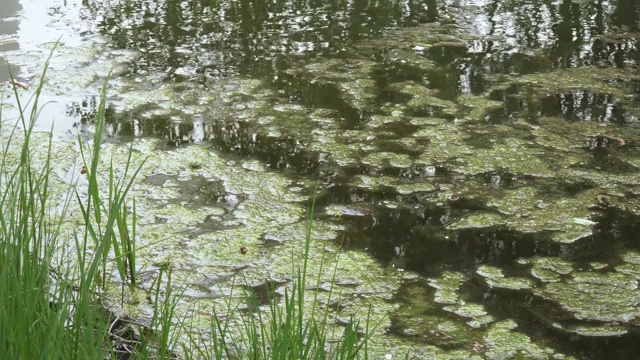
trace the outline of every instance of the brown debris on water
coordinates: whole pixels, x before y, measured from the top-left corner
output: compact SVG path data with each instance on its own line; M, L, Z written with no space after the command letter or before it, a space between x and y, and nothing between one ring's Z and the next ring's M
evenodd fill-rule
M150 328L146 322L131 318L123 309L112 303L106 301L98 305L102 307L103 314L110 324L108 332L109 343L103 345L109 348L106 351L114 353L116 359L129 359L134 357L143 347L145 343L150 346L149 353L149 359L156 359L161 357L169 359L177 359L178 355L167 349L160 350L159 347L166 346L158 342L160 340L154 330Z
M594 149L598 148L609 149L616 149L621 147L625 147L627 145L627 141L624 139L619 137L607 135L597 135L595 136L589 136L586 143L587 148Z
M471 344L471 348L474 352L479 353L483 353L485 350L485 345L480 343L476 341L472 341Z
M13 79L9 81L9 83L15 86L24 90L29 90L29 85L23 82L18 81L14 79Z
M609 199L604 195L600 194L596 196L596 200L597 200L599 206L604 207L608 207L610 204Z

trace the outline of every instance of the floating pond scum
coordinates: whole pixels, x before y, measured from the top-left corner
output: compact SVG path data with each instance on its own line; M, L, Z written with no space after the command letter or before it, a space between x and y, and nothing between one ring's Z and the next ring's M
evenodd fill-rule
M640 67L638 47L640 5L629 1L452 1L448 0L324 2L296 1L246 2L58 1L38 2L23 0L21 11L3 20L30 24L13 34L0 34L0 47L10 44L5 54L20 81L32 82L55 39L27 36L44 27L62 37L45 86L40 130L54 129L52 182L68 182L80 164L75 139L91 137L98 89L110 69L114 75L109 85L102 167L112 164L117 177L131 147L133 165L147 160L129 194L136 199L138 287L120 301L132 317L151 317L144 290L154 285L160 267L172 264L172 282L184 288L175 309L193 338L210 339L210 317L231 308L249 311L241 291L232 291L241 279L260 294L272 286L281 297L292 284L292 258L301 260L307 212L318 186L308 269L314 284L308 292L333 289L342 302L320 304L333 312L335 329L344 329L351 315L378 322L367 348L371 359L418 359L631 359L640 355L639 310L640 230ZM13 100L4 97L3 119L15 116ZM267 306L269 297L259 296L259 305Z

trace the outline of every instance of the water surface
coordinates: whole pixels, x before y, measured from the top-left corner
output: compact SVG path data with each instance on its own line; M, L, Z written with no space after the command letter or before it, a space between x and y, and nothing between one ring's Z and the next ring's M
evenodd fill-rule
M215 300L226 288L202 292L224 282L217 277L223 270L244 271L257 282L287 272L276 266L303 232L304 210L309 204L314 183L318 182L318 252L331 240L331 252L342 252L352 267L342 265L344 290L351 302L341 315L361 310L368 302L391 314L376 340L376 354L399 354L408 347L415 358L531 358L630 359L639 353L640 252L636 234L640 226L639 75L640 4L634 1L463 1L149 1L137 0L60 5L52 19L80 11L85 25L62 29L82 40L71 48L93 48L85 62L103 70L91 78L82 72L73 100L61 97L75 126L59 133L89 132L96 85L111 65L116 69L110 93L109 132L114 148L130 142L155 154L141 186L149 235L182 228L175 243L145 253L150 263L179 252L185 279L200 279L191 287L191 304ZM247 242L259 255L246 266L244 259L225 254ZM66 62L77 61L66 52Z

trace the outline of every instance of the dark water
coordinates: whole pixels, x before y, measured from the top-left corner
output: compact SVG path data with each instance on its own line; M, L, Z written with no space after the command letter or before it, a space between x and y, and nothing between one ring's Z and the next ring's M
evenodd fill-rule
M557 70L623 70L633 74L639 71L640 1L589 1L549 0L479 1L330 1L324 0L276 1L176 1L114 1L109 7L88 1L86 5L100 20L99 28L115 48L140 51L123 76L137 77L160 73L163 81L208 86L232 77L260 79L270 93L269 104L300 104L303 118L320 109L343 131L365 131L377 115L388 115L398 103L406 117L431 117L451 122L469 111L458 100L465 95L481 96L503 104L480 115L483 122L469 125L467 142L477 148L490 147L481 135L484 126L517 126L518 121L537 126L549 126L547 118L575 126L603 124L619 130L626 140L620 156L613 148L617 140L597 134L588 145L577 139L575 147L592 156L590 165L609 173L634 174L640 170L624 159L637 150L634 139L639 133L640 82L614 76L608 81L624 90L625 96L586 86L558 90L549 85L546 91L532 93L527 86L516 84L495 88L504 78L550 73L550 85ZM391 186L370 188L353 185L357 176L388 176L408 185L427 179L425 165L416 162L408 168L363 163L343 165L332 159L333 147L320 151L305 145L305 132L281 122L281 136L272 136L254 120L238 122L233 115L218 116L216 111L204 114L199 125L187 117L161 116L129 121L147 108L113 110L110 121L117 126L116 135L125 140L139 134L165 139L167 146L185 146L202 139L229 156L256 158L294 178L317 180L324 186L318 207L340 204L363 206L370 211L368 216L347 218L344 247L368 251L383 264L391 264L434 278L446 270L464 272L470 279L463 288L465 299L483 304L497 318L515 318L528 336L582 359L628 359L640 357L640 327L632 320L623 336L581 337L554 329L541 313L564 314L560 305L525 292L490 289L474 275L478 265L493 265L514 276L525 272L517 259L544 256L560 257L571 262L576 270L598 261L614 266L624 250L639 250L640 216L621 207L594 206L590 219L598 224L593 234L565 244L552 241L553 230L527 232L505 225L455 230L447 226L474 213L493 210L482 197L464 196L441 202L431 201L438 193L404 194ZM524 184L556 196L570 198L601 185L597 179L562 178L554 180L497 168L471 175L461 174L449 159L436 164L429 178L448 189L460 187L463 181L490 184L497 176L503 188L518 189ZM370 143L376 150L404 154L415 160L423 150L397 142L419 128L407 122L369 130L376 137ZM403 82L417 83L431 91L437 99L458 104L455 113L441 105L405 106L411 96L392 85ZM374 81L363 92L370 96L354 100L340 87L352 79L338 75L361 72L354 78ZM394 52L418 52L421 59L434 65L426 67L394 59ZM411 29L430 27L439 31L440 41L410 38ZM331 62L336 65L315 72L307 66ZM348 144L362 141L345 135L336 141ZM379 205L386 201L397 202L397 209ZM192 135L196 126L203 126L198 140ZM402 335L402 324L396 323L393 330ZM634 197L632 189L625 196Z

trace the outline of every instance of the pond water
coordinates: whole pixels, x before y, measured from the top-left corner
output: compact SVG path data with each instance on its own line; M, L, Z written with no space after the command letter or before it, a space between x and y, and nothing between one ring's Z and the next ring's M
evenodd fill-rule
M413 358L533 358L628 359L640 357L640 118L640 2L629 0L376 0L328 1L324 0L48 1L3 1L0 11L0 49L8 51L0 59L0 81L7 81L6 61L20 80L33 83L55 39L62 38L52 60L41 129L53 129L61 144L90 133L99 87L111 69L106 153L120 160L131 143L138 159L149 157L134 192L139 205L143 267L152 279L153 265L171 260L187 289L182 310L220 306L230 291L229 274L241 273L257 287L273 277L284 287L289 281L291 252L304 237L304 217L318 183L312 266L318 269L321 255L336 272L345 301L340 316L366 313L367 305L388 316L373 342L374 356L400 358L408 348ZM63 181L79 160L71 147L57 172ZM246 257L237 252L244 244L251 250ZM333 271L316 275L329 282Z

